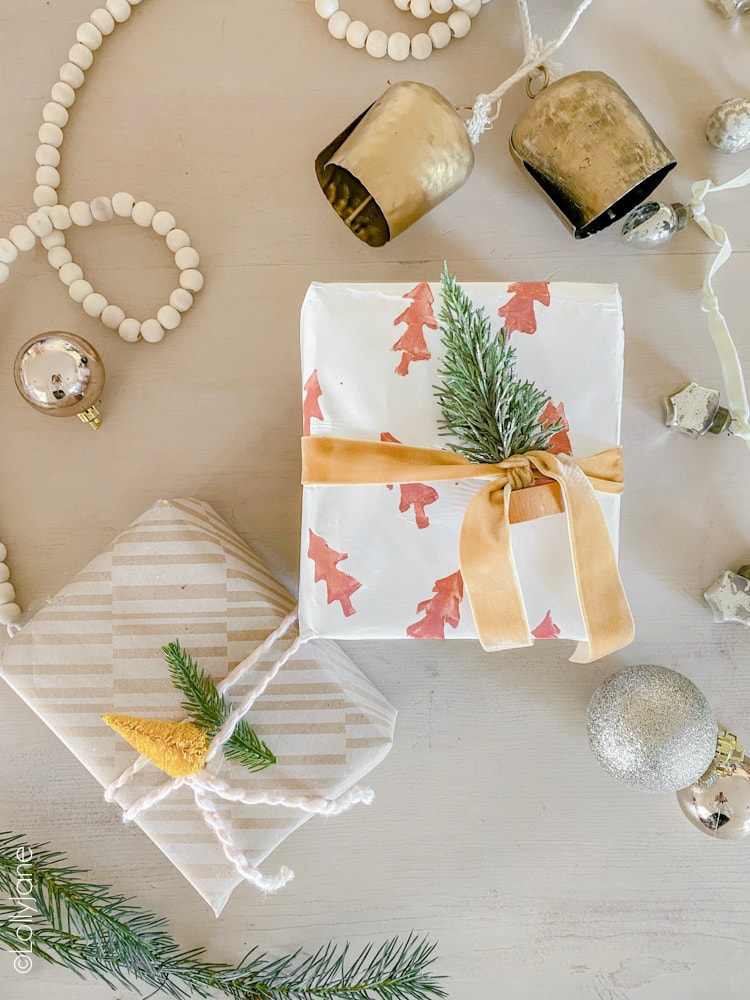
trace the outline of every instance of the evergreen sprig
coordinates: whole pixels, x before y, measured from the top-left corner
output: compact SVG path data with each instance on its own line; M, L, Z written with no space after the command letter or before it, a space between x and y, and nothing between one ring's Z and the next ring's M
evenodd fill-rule
M516 351L510 344L508 331L503 326L496 335L484 310L475 308L468 296L449 273L446 265L441 277L442 304L439 313L444 353L438 373L443 383L434 389L443 414L439 422L440 433L455 439L447 446L473 462L495 464L513 455L548 448L551 438L564 427L559 421L545 426L539 422L540 413L552 399L531 381L522 381L516 375Z
M141 908L109 886L90 883L83 878L87 873L64 863L64 856L41 845L29 845L20 835L0 832L0 887L12 900L0 905L0 945L11 951L20 950L13 923L22 904L15 898L18 873L17 849L26 847L23 866L25 907L36 910L22 925L31 929L33 956L67 968L83 977L87 974L107 983L111 988L124 987L137 992L140 983L180 1000L193 996L204 997L221 994L233 1000L431 1000L447 996L432 970L434 944L412 934L405 940L393 938L377 948L370 944L355 957L349 958L349 946L327 945L310 957L299 952L276 959L254 948L238 966L206 962L203 949L182 950L169 933L165 920Z
M174 685L185 696L182 706L195 725L206 730L209 740L215 736L229 717L231 710L226 700L216 687L212 679L180 645L179 640L162 647ZM230 738L223 747L225 757L242 765L255 773L277 763L277 759L266 743L261 740L244 718L239 722Z

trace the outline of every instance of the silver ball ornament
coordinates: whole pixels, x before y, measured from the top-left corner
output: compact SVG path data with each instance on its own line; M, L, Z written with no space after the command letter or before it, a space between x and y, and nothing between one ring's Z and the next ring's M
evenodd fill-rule
M619 780L633 788L651 792L677 791L693 784L707 771L716 754L718 727L706 698L688 678L672 670L655 665L625 667L611 676L594 693L588 708L588 731L591 749L602 767Z
M677 799L684 813L693 825L703 832L717 839L734 840L743 838L750 833L750 761L746 758L735 766L730 773L719 776L706 787L695 785L677 792Z

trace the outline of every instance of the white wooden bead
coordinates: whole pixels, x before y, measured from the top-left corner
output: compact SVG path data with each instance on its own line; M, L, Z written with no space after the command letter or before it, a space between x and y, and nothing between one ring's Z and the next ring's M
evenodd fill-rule
M35 177L37 185L46 185L56 189L60 184L60 175L57 169L49 165L40 165L37 170Z
M58 147L62 145L63 139L63 133L61 128L53 123L44 123L40 128L38 134L40 143Z
M431 6L433 11L437 14L444 14L449 12L452 8L453 4L453 0L431 0Z
M4 562L0 562L0 583L8 581L10 578L10 571L8 566Z
M130 17L131 11L131 7L127 0L106 0L105 6L116 22L121 23L125 21Z
M26 223L31 231L39 238L49 235L53 230L53 225L48 215L41 212L30 213L27 219Z
M339 10L339 0L315 0L315 9L317 14L326 20L330 18L332 14Z
M82 304L84 312L91 317L100 317L108 303L104 296L96 292L92 292L84 299Z
M73 224L83 227L90 226L93 222L93 217L89 203L84 201L74 201L69 207L70 214Z
M387 33L381 30L371 30L367 38L366 45L366 50L368 54L375 58L382 58L387 54L388 38Z
M181 313L171 305L164 305L158 310L156 318L157 320L165 330L172 330L178 327L181 321Z
M56 205L58 201L58 197L55 189L47 185L40 185L35 188L33 195L34 204L38 207L50 207Z
M461 10L456 10L448 16L447 23L454 37L459 38L466 36L471 28L471 19L467 13Z
M0 263L0 284L3 284L8 278L10 274L10 269L7 264Z
M355 20L350 23L346 33L346 41L352 48L359 49L364 48L369 32L368 26L362 20Z
M411 0L410 10L414 17L421 19L427 18L431 15L432 11L430 0Z
M169 304L178 311L182 313L186 312L192 305L194 300L192 295L187 289L181 288L176 288L171 294L169 300Z
M204 282L204 278L200 271L193 269L186 269L181 272L180 277L180 286L191 292L197 292L202 289Z
M91 22L84 22L76 29L76 38L78 42L84 45L92 51L97 50L101 45L103 40L101 31Z
M106 327L113 330L118 329L121 324L126 318L123 310L118 306L109 303L104 309L101 316L101 320Z
M50 95L53 101L59 104L65 108L69 108L75 103L75 91L68 84L58 81L52 86Z
M395 61L402 61L408 58L410 51L410 38L405 32L397 32L390 35L388 41L388 56Z
M40 165L47 165L56 167L60 164L61 155L58 148L47 143L43 143L37 147L35 154L36 162Z
M0 605L8 604L13 601L16 595L13 585L9 582L0 583Z
M7 549L5 545L0 541L0 561L4 562L7 558Z
M22 615L22 611L18 605L14 603L8 603L0 606L0 624L5 625L13 624L19 621Z
M41 238L41 244L48 251L56 247L65 245L65 238L63 233L57 229L53 229L53 231L47 236ZM50 219L52 218L50 214Z
M83 70L88 70L93 63L94 57L90 49L76 41L69 51L68 56L69 61Z
M132 216L132 211L135 204L135 200L133 196L125 192L118 192L112 198L112 204L114 212L118 217L129 218Z
M158 235L165 236L176 227L176 222L175 217L170 213L165 211L158 211L155 214L151 224L153 229Z
M394 0L395 6L399 9L403 11L408 11L410 8L411 0Z
M17 259L18 253L18 248L12 241L6 238L0 238L0 263L7 264L13 263Z
M199 253L191 246L180 248L175 254L175 263L180 270L184 270L190 268L198 268L200 261Z
M173 229L166 235L166 243L168 248L174 253L175 253L182 248L190 245L190 239L187 233L180 229Z
M433 49L433 45L429 35L426 33L420 33L412 37L411 44L411 53L416 59L421 60L427 59L432 53Z
M90 16L91 23L104 35L108 35L115 29L115 21L111 14L105 8L97 8Z
M61 282L69 287L74 282L83 278L83 272L80 266L73 262L71 257L71 262L62 264L58 272Z
M17 225L12 227L8 235L13 244L21 251L27 251L32 249L36 243L36 238L30 229L25 225Z
M126 318L121 323L118 329L119 336L127 342L134 342L138 340L140 336L141 325L139 321L133 318Z
M69 116L65 107L55 101L50 101L44 107L42 113L43 121L53 123L63 129L68 122Z
M465 12L473 19L478 14L481 9L482 4L482 0L455 0L456 8Z
M66 265L72 261L72 255L66 246L58 245L50 249L47 255L49 263L54 269L59 270L62 266Z
M132 218L135 223L142 227L150 227L156 211L153 205L144 201L140 201L135 204L132 211Z
M60 230L65 230L71 227L72 223L68 207L63 205L58 204L49 210L49 214L52 222L55 229Z
M98 222L106 222L111 220L114 215L114 211L112 201L109 197L104 196L100 196L93 199L90 204L90 208L93 219Z
M141 323L141 335L145 341L152 343L156 343L160 341L164 338L165 333L164 329L158 321L154 318L150 318Z
M328 28L329 32L334 38L341 39L345 38L348 29L351 22L351 18L344 10L338 10L328 19Z
M72 62L67 62L61 67L60 74L60 80L68 85L74 90L83 85L86 76L80 66Z
M74 302L82 303L86 297L93 292L93 287L89 282L83 279L80 279L73 282L69 287L69 295Z

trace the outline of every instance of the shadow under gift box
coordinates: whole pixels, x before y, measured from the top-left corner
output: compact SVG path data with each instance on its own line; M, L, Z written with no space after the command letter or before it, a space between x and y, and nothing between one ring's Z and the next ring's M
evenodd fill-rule
M216 681L222 679L264 641L294 609L294 599L209 505L196 500L161 501L141 516L38 612L4 648L0 662L2 676L105 788L138 759L132 748L100 719L110 713L168 720L183 719L182 697L172 684L161 647L176 639ZM338 798L386 756L393 738L396 711L332 641L306 642L281 669L245 718L278 757L278 764L253 774L219 755L208 768L239 791ZM218 913L242 879L198 811L189 787L182 786L134 820ZM234 840L253 865L259 865L282 840L311 817L309 812L269 804L249 805L217 799L213 803ZM292 628L227 693L233 708L255 687L297 635ZM117 792L115 800L123 811L170 779L148 764Z

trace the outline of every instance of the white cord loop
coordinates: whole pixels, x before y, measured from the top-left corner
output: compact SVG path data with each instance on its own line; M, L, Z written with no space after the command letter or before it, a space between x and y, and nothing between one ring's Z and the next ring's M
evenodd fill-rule
M552 76L558 76L563 72L560 64L555 63L553 72L549 63L550 57L561 47L592 0L581 0L573 16L559 37L546 45L541 38L533 33L528 6L528 0L516 0L521 24L524 48L524 60L516 71L493 91L488 94L479 94L474 103L471 117L466 123L466 129L473 144L477 144L483 132L490 129L499 116L503 95L526 76L544 64Z

